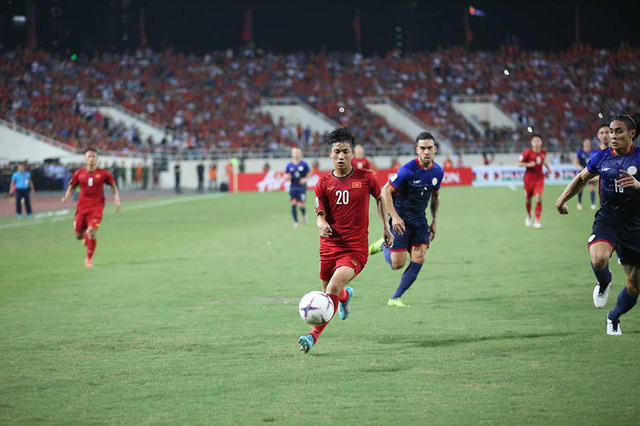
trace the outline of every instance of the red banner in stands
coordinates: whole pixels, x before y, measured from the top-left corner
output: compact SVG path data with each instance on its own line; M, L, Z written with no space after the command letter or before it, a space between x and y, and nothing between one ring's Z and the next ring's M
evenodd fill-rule
M239 174L237 179L239 192L251 192L255 191L262 192L289 191L289 181L285 173L277 171L271 171L267 173L243 173ZM443 180L443 185L448 186L468 186L472 185L474 176L471 168L454 168L445 170L445 174ZM376 178L382 187L396 171L389 169L376 170ZM312 174L307 183L308 189L313 189L320 177L329 172L320 172ZM230 191L234 191L233 179L229 179L230 183Z

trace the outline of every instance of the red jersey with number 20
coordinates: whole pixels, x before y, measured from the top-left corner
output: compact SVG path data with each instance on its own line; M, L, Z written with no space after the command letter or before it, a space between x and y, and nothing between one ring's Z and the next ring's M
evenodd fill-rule
M547 154L545 149L538 152L534 152L533 149L527 149L522 153L520 157L520 161L525 163L533 161L536 164L532 167L527 167L525 173L525 179L538 180L543 180L544 178L543 166Z
M80 195L77 207L77 211L89 210L98 208L103 209L105 204L104 191L104 184L114 185L114 179L112 175L109 171L99 168L92 172L87 171L84 167L75 171L72 177L70 185L75 188L80 185Z
M325 213L325 217L332 229L332 235L328 238L321 238L320 255L329 255L337 251L354 250L367 252L368 244L369 208L370 195L377 198L381 195L381 188L371 171L354 169L350 175L342 179L335 177L332 173L320 178L315 188L315 202L316 214L321 211Z

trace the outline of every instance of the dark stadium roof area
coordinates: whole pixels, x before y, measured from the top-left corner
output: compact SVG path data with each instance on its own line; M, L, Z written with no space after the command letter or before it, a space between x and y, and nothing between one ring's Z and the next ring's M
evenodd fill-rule
M397 47L405 51L432 50L442 47L468 44L469 49L493 50L504 44L516 44L526 49L563 50L578 41L600 47L614 48L626 43L637 47L640 43L640 33L637 29L638 1L626 5L589 1L555 2L546 0L533 2L469 1L382 0L376 1L266 1L130 0L91 1L79 0L6 0L0 3L0 40L4 49L10 49L36 41L38 46L50 50L82 52L91 50L118 51L136 49L144 39L153 49L172 48L176 51L197 53L241 47L250 39L256 47L275 52L308 51L355 51L359 48L356 33L360 33L360 49L365 55L383 54ZM483 16L469 16L468 7L474 6Z

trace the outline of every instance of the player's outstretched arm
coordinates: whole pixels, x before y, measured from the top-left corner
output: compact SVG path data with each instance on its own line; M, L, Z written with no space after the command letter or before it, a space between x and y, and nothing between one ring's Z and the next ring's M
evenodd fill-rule
M553 172L552 171L551 167L549 165L546 160L546 158L544 162L545 163L543 163L549 173Z
M556 201L556 208L560 214L568 214L568 209L565 203L569 200L582 190L587 183L589 181L598 175L590 172L589 172L588 168L584 168L571 182L565 189L560 197Z
M381 191L381 197L385 206L387 211L391 217L391 225L394 232L399 235L403 234L405 230L405 225L403 220L398 214L393 204L393 199L392 194L394 190L391 184L387 182L384 186Z
M70 198L75 187L73 185L69 185L69 186L66 192L61 201L63 204L67 202Z
M383 235L384 243L385 247L392 247L394 238L389 228L387 219L388 215L385 203L381 196L376 199L376 205L378 214L382 222L383 226Z
M115 212L119 212L120 208L120 201L119 192L117 187L115 184L111 186L114 196L114 200Z
M439 209L440 200L439 199L439 190L432 192L430 203L430 206L432 218L432 222L430 226L430 241L434 241L437 227L437 216Z
M331 236L332 234L332 230L330 226L326 220L324 212L320 211L317 216L317 225L319 232L321 238L327 238Z

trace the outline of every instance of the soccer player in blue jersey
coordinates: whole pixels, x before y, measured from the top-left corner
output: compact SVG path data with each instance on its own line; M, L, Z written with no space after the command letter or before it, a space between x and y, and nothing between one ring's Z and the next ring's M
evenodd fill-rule
M585 138L582 143L582 148L578 150L574 159L574 165L581 170L585 168L590 157L595 151L591 149L591 141L589 138ZM588 184L590 192L591 210L595 210L596 208L595 200L596 200L595 186L595 182L591 181ZM582 201L583 191L578 192L578 199L577 210L583 210Z
M408 306L400 299L415 281L425 261L425 256L430 243L435 237L437 226L437 216L439 208L439 191L444 174L443 170L434 160L437 149L435 138L429 132L422 132L416 138L416 148L417 158L403 165L382 189L382 198L391 217L391 230L394 238L392 247L384 247L382 239L371 245L369 249L371 255L384 250L385 259L393 270L403 268L407 259L407 251L410 255L410 262L403 274L396 290L388 302L388 306L403 307ZM425 211L430 202L432 220L430 226L426 218Z
M292 161L287 164L285 171L290 180L290 187L289 191L291 204L291 211L294 222L294 228L299 226L297 211L299 207L302 217L303 223L306 223L306 208L305 203L307 186L306 188L307 176L310 170L308 164L302 160L302 151L298 148L293 148L291 152Z
M609 128L609 124L603 124L605 123L599 125L596 136L600 143L599 150L595 150L591 152L591 157L595 154L600 150L604 150L610 148L611 139L610 138Z
M601 207L596 214L591 235L588 240L591 262L598 281L594 289L594 304L598 307L605 307L612 279L608 267L608 261L615 249L626 274L626 287L619 293L615 307L609 312L606 318L607 335L621 335L620 317L635 306L640 292L640 181L640 151L633 143L640 133L640 112L632 116L624 114L615 116L609 126L612 148L599 151L591 157L586 168L576 176L556 202L556 207L560 214L568 214L566 202L583 188L586 183L596 176L600 176L600 185Z

